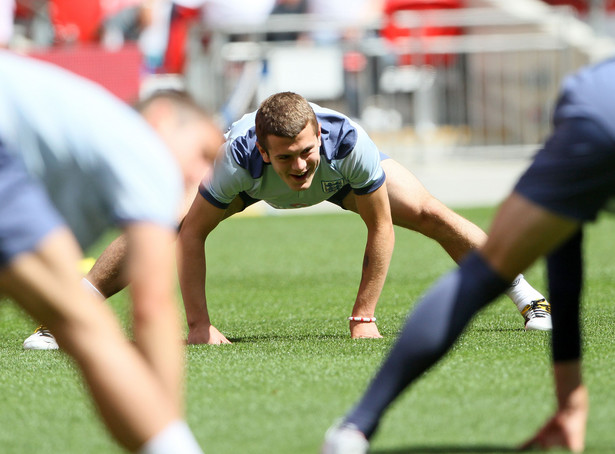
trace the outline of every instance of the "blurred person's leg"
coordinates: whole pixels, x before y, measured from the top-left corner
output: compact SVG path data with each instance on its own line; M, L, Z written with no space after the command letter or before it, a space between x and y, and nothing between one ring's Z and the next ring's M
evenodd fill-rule
M75 239L51 204L42 186L27 174L19 160L6 153L0 153L0 231L0 292L14 299L31 315L54 331L60 344L76 361L82 372L103 419L112 434L126 448L135 450L147 443L148 448L154 445L154 453L164 453L158 447L172 440L173 445L184 446L185 452L201 452L191 433L181 419L179 408L159 377L124 335L110 308L97 296L82 285L79 264L81 253Z
M538 258L553 249L576 231L579 223L553 214L514 193L505 201L497 215L484 248L478 253L471 254L461 263L460 268L443 277L416 306L404 327L399 339L359 403L347 417L345 422L353 425L368 438L373 434L383 413L390 404L402 391L446 353L475 314L505 290L515 277Z
M79 248L68 230L60 228L44 238L35 252L20 254L0 271L0 289L15 300L34 318L44 323L54 332L60 346L75 359L82 372L105 423L115 438L125 447L134 452L172 423L181 418L168 395L137 351L125 337L111 310L91 293L83 288L78 267L80 256Z
M161 227L152 223L141 222L128 224L125 228L128 245L128 253L127 270L131 284L130 291L133 313L133 322L132 327L135 345L140 354L172 400L174 407L183 409L184 354L183 327L180 320L179 303L176 298L175 248L174 241L176 235L174 229Z
M582 285L582 224L595 220L597 215L615 195L615 157L612 130L604 127L612 105L601 99L592 115L583 116L589 104L585 98L565 91L556 107L554 131L497 213L485 245L477 252L464 259L459 268L442 278L419 303L408 320L397 343L357 406L347 415L344 423L328 434L324 446L336 448L345 439L357 440L358 436L371 437L384 411L397 396L418 377L445 354L475 313L500 294L511 280L542 255L548 255L549 288L554 302L552 339L557 408L554 415L524 447L538 445L544 448L560 446L579 452L583 450L589 404L587 390L582 383L580 360L579 304ZM596 77L595 82L612 81L610 77ZM327 448L325 452L343 452ZM588 79L580 79L576 81L586 83Z

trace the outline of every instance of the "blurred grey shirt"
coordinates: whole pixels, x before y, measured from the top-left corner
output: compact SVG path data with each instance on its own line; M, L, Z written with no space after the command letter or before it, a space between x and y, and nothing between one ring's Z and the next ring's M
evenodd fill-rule
M82 247L90 246L110 225L118 226L135 221L151 222L172 228L176 225L180 200L183 192L182 178L177 164L160 138L138 113L99 86L53 65L14 55L6 51L0 51L0 139L10 153L22 159L29 173L43 183L52 201L76 236Z

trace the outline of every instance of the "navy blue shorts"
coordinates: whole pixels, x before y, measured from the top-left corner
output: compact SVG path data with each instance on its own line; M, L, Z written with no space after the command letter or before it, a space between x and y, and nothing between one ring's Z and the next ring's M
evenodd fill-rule
M8 265L18 254L35 250L40 241L52 231L65 224L63 220L50 201L41 183L31 177L20 160L9 154L0 141L0 269Z
M516 192L546 209L560 215L582 221L593 221L610 197L615 196L615 142L597 122L582 118L567 119L558 125L544 146L536 155L532 164L520 179L515 188Z
M337 205L343 209L347 209L343 205L343 199L350 193L352 189L350 185L346 184L339 190L329 198L326 200ZM244 202L244 206L241 211L251 205L259 201L259 199L255 199L250 196L245 192L240 192L239 196L242 200ZM380 153L380 161L382 161L390 158L389 156L381 152Z

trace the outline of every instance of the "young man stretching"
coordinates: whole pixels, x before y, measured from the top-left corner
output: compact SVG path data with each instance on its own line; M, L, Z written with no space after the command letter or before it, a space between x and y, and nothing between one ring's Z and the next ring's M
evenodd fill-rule
M189 343L225 343L230 341L212 325L208 312L205 291L206 266L204 243L219 222L258 200L264 200L273 207L287 209L312 205L326 200L359 214L367 226L367 236L361 281L349 319L351 337L381 337L374 320L375 310L386 276L394 243L393 224L417 231L439 242L454 260L458 261L469 251L483 245L486 234L473 224L455 213L431 196L412 174L395 161L381 154L363 129L347 117L337 112L311 104L297 94L285 92L273 95L263 102L257 112L245 116L231 127L223 150L216 161L212 177L203 183L184 221L178 238L180 262L179 267L180 281L189 327ZM525 316L527 329L551 329L550 306L520 275L508 293Z

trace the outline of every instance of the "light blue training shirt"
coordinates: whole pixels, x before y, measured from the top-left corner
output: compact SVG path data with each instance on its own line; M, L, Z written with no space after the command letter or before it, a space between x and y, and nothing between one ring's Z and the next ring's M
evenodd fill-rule
M271 165L264 162L256 146L255 121L256 112L244 115L241 119L233 124L225 136L226 141L214 167L213 175L201 184L200 193L208 201L219 208L226 208L238 194L242 192L255 199L262 200L275 208L286 209L310 206L328 199L343 187L348 184L356 194L367 194L379 188L385 182L385 175L380 163L381 159L380 152L363 128L344 115L336 111L311 104L321 128L320 162L316 171L310 188L302 191L294 191L278 176Z

